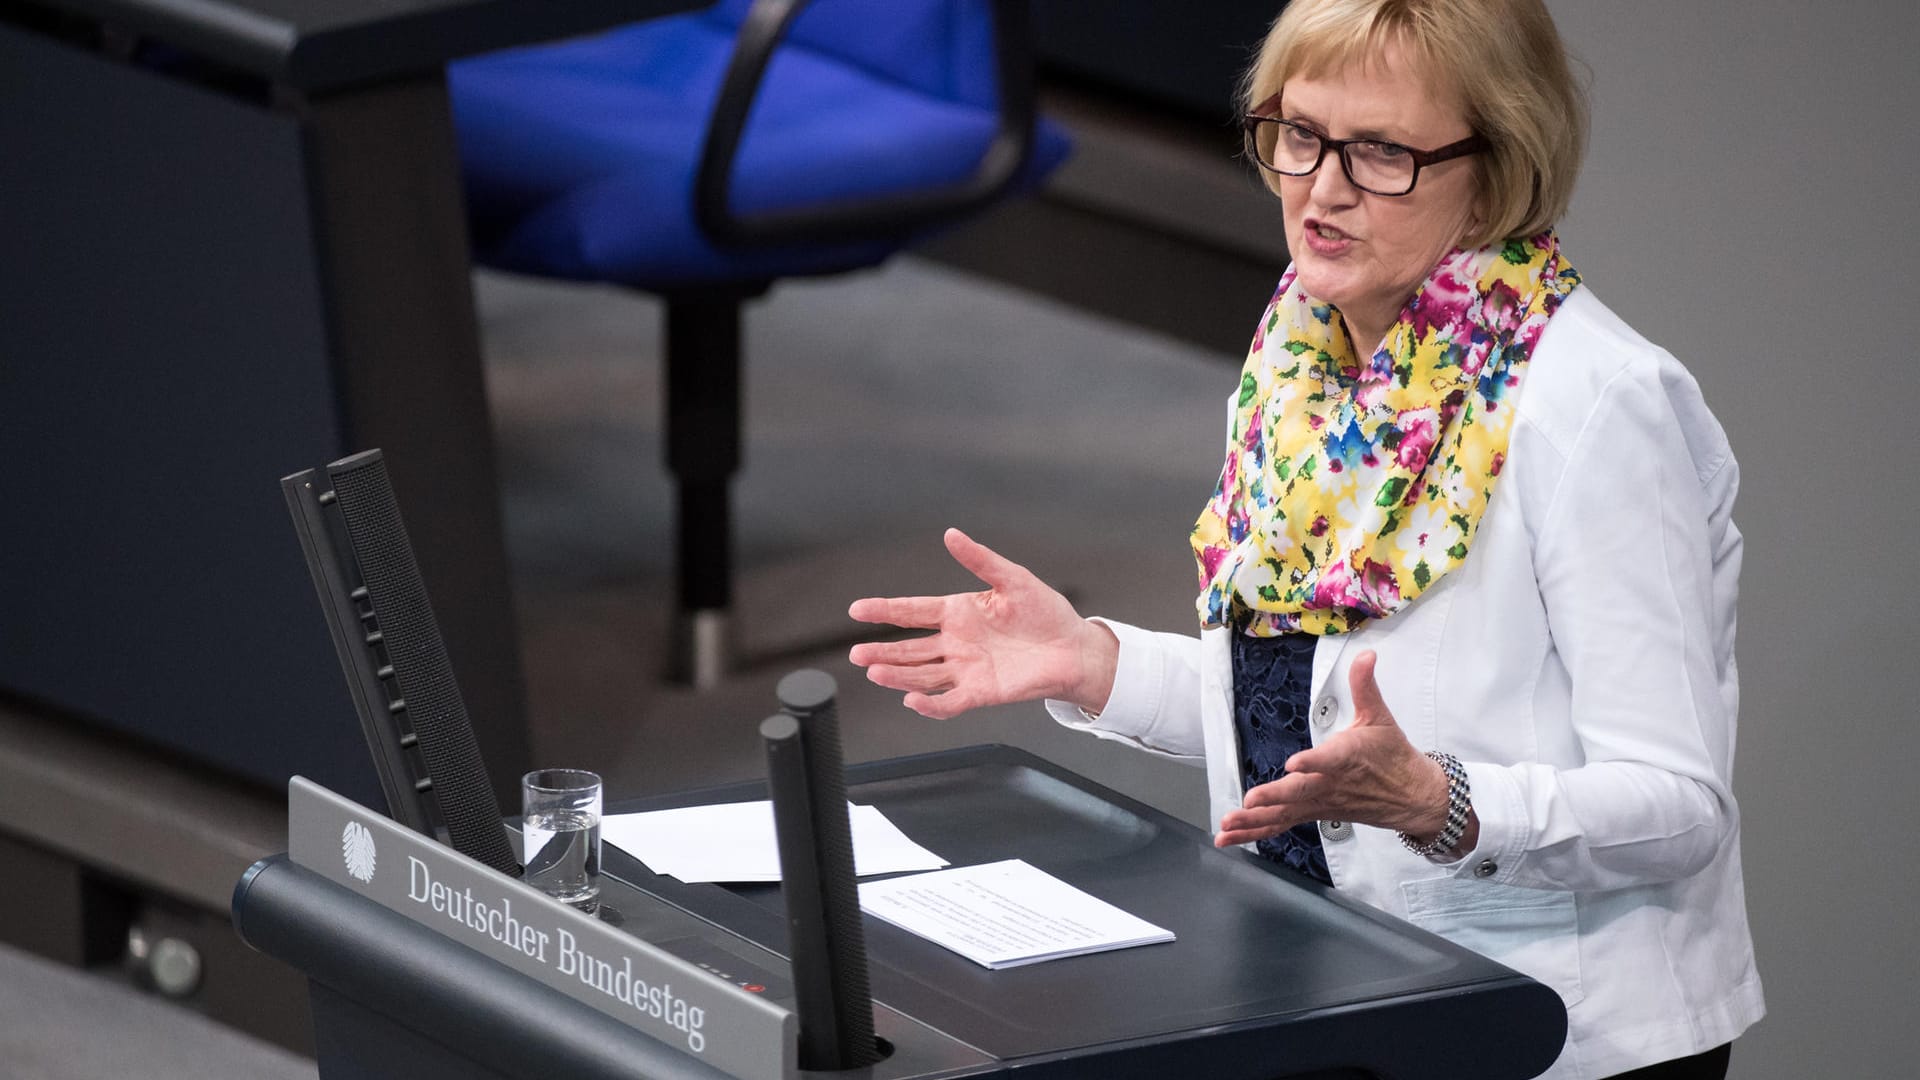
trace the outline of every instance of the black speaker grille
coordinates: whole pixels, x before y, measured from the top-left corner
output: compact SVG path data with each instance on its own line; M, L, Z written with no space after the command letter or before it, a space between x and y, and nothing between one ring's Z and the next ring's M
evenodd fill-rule
M843 754L835 703L830 699L802 720L808 743L808 759L815 796L816 832L822 851L822 867L845 868L841 872L825 876L823 883L835 1000L849 1005L841 1017L844 1067L854 1068L870 1064L876 1059L867 954L854 870L855 865L846 797Z
M453 848L504 873L517 876L520 869L507 840L498 802L494 795L381 457L367 453L330 466L329 474L390 665L432 783L431 796L437 802Z
M858 900L853 849L845 791L844 757L837 719L836 683L826 672L808 669L787 674L775 688L784 714L796 720L800 730L801 762L806 777L807 809L818 869L811 877L818 887L826 948L824 952L835 1015L835 1042L830 1063L808 1059L826 1049L815 1044L807 1028L808 1018L803 1004L801 1042L803 1068L851 1069L877 1061L863 920ZM785 785L780 777L769 775L777 798ZM797 942L794 949L796 967L801 953ZM797 971L796 985L805 985ZM783 871L788 854L782 850Z

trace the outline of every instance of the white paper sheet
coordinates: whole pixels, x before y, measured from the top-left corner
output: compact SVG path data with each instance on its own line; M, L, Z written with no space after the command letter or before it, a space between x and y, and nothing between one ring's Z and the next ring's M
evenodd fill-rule
M654 871L688 882L778 882L781 878L771 802L766 800L604 816L602 822L602 839L634 856ZM848 804L857 876L937 869L949 862L912 841L875 807Z
M861 908L869 914L921 936L992 970L1091 953L1175 940L1174 933L1147 922L1017 859L867 883L859 886Z

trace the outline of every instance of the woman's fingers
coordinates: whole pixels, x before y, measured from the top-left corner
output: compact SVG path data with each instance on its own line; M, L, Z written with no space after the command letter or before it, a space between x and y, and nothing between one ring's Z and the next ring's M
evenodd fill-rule
M1392 714L1378 686L1374 673L1377 655L1373 650L1367 650L1356 656L1349 669L1350 690L1355 709L1355 725L1362 725L1393 722Z
M866 668L867 679L877 685L901 691L936 692L950 689L954 684L953 674L945 664L900 665L874 664Z
M1306 813L1311 803L1327 791L1328 778L1317 774L1290 770L1287 775L1275 781L1255 786L1247 791L1243 801L1243 809L1252 810L1265 807Z
M886 624L909 628L937 628L943 623L948 597L906 597L902 598L863 598L852 603L848 610L849 616L857 621Z
M1316 820L1340 820L1401 829L1409 816L1408 797L1425 792L1407 763L1424 764L1397 727L1374 678L1376 654L1369 650L1355 657L1348 675L1356 712L1354 725L1319 744L1292 754L1285 763L1286 776L1247 790L1242 808L1223 815L1215 842L1223 846L1272 836L1295 825Z
M980 703L975 695L961 687L938 694L916 692L907 694L903 702L909 708L927 718L941 720L950 719L975 707Z
M1223 831L1216 834L1212 840L1217 848L1225 848L1253 842L1279 835L1287 831L1283 826L1274 828L1254 829L1239 831Z
M1029 699L1066 683L1086 666L1075 631L1081 624L1068 603L1027 571L954 528L942 537L954 560L989 586L989 590L940 596L860 599L849 606L849 616L858 621L938 631L932 635L903 641L862 643L849 649L850 662L866 667L869 681L905 692L904 705L928 717L945 719L982 706Z
M890 642L872 642L856 644L850 649L849 660L856 665L888 664L895 665L921 664L942 660L946 649L936 634Z
M957 528L949 528L943 536L946 547L957 562L987 585L997 589L1009 588L1023 579L1026 574L1024 568L1006 559L984 545L973 540Z
M1230 812L1221 819L1219 828L1222 834L1261 830L1283 831L1296 823L1294 816L1279 808L1264 807L1257 810L1238 810Z
M1273 808L1264 808L1257 810L1243 810L1231 812L1223 818L1213 841L1218 848L1253 842L1281 834L1299 822L1294 816Z

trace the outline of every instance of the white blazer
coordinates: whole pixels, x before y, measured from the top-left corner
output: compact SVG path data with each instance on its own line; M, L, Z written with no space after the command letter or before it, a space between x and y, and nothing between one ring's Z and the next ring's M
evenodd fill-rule
M1581 288L1550 319L1520 389L1507 462L1466 561L1399 613L1348 635L1321 637L1314 654L1310 732L1316 744L1352 723L1347 666L1364 649L1378 652L1376 678L1387 703L1415 747L1451 751L1465 764L1480 825L1478 847L1450 865L1411 855L1389 829L1322 822L1323 842L1335 887L1553 986L1569 1009L1569 1038L1549 1077L1595 1078L1704 1051L1731 1040L1765 1013L1745 912L1736 803L1730 790L1736 731L1735 603L1743 540L1730 518L1738 471L1725 436L1688 373ZM1109 623L1121 642L1113 696L1096 717L1057 701L1047 707L1061 723L1166 755L1205 760L1213 824L1242 801L1227 630L1205 630L1198 639Z

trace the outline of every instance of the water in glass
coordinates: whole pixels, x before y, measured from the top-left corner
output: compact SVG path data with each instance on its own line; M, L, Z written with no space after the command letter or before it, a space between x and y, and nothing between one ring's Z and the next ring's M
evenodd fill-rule
M525 880L527 884L563 902L589 910L597 905L601 847L599 814L577 810L554 810L528 814L523 823L526 846Z

